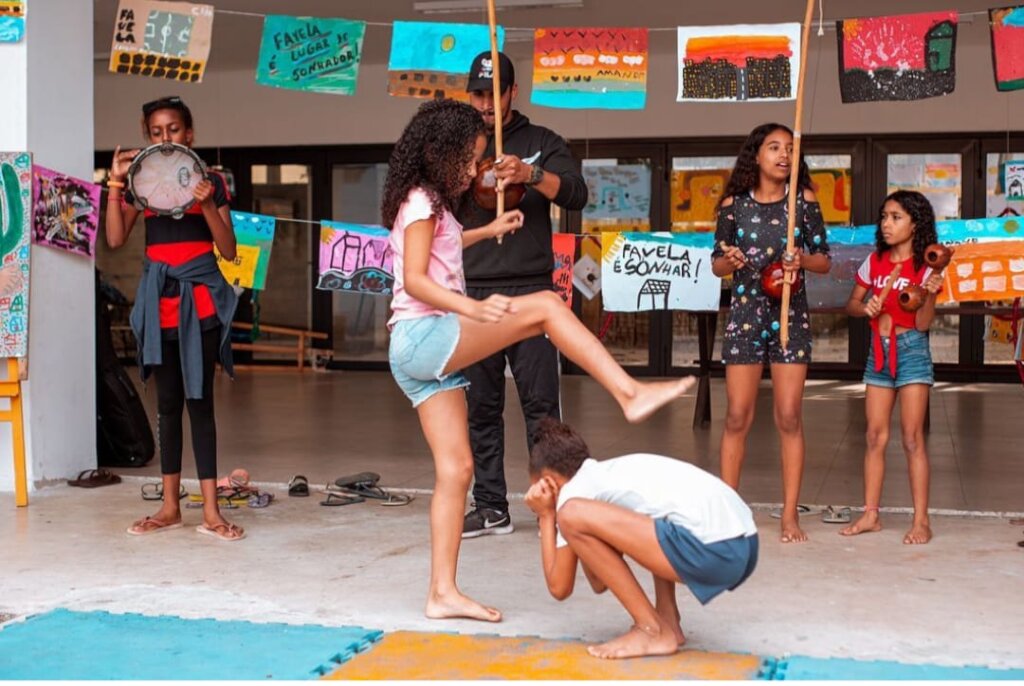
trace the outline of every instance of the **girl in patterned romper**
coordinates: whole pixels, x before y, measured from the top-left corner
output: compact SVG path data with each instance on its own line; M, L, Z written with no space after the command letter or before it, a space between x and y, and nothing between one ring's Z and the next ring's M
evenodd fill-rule
M805 449L802 422L802 396L811 354L811 335L807 299L802 280L791 291L788 347L783 349L780 340L780 302L762 291L761 270L784 257L787 239L788 186L793 149L792 131L781 124L764 124L753 130L742 147L719 206L712 272L721 277L733 275L731 310L722 345L722 358L726 368L727 415L721 445L721 469L723 481L738 490L747 434L753 422L758 389L764 365L770 365L776 427L780 434L783 480L783 504L780 539L784 542L802 542L808 538L799 525L797 506L802 476ZM821 209L812 190L806 164L801 161L794 254L782 263L786 273L795 275L804 270L827 274L831 265Z

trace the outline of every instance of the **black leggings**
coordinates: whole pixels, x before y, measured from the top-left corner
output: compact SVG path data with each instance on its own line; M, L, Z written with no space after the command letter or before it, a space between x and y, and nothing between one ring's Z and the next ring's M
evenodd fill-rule
M182 421L184 405L188 406L191 427L193 452L195 457L199 479L215 479L217 475L216 431L214 409L213 380L220 341L220 327L202 332L203 374L202 398L186 400L178 340L162 340L162 364L153 366L152 371L156 382L158 407L157 429L162 475L180 474L182 467L183 434Z

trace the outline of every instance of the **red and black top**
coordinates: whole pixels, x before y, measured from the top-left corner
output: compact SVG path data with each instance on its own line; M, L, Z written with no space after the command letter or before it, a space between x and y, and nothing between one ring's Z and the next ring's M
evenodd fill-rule
M146 257L152 261L165 263L171 266L179 266L213 249L213 236L200 207L198 203L192 205L181 219L158 215L147 209L144 213L146 232ZM179 320L180 286L178 281L168 277L160 301L160 323L164 337L176 338ZM197 283L193 291L196 311L202 331L214 328L219 324L213 301L206 286ZM229 204L231 198L224 179L219 173L209 172L209 178L214 187L213 200L218 209ZM126 193L123 202L130 204L133 200L131 193Z

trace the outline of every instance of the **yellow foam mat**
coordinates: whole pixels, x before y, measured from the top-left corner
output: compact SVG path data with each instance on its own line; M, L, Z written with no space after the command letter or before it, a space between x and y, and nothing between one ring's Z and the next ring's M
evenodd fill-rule
M684 650L672 656L619 660L603 660L592 657L585 651L586 644L578 641L411 632L396 632L388 634L368 651L355 656L326 678L333 680L494 679L529 679L533 680L570 679L638 680L651 679L751 680L756 678L762 660L759 656Z

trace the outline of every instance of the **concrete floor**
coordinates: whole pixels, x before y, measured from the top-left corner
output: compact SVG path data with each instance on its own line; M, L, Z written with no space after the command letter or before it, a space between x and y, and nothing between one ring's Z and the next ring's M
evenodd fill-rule
M125 536L124 527L153 508L139 498L140 475L159 473L155 465L132 472L121 485L93 490L55 487L33 494L30 508L15 510L12 496L0 496L0 615L24 615L57 607L335 625L357 624L374 628L608 639L630 623L612 596L592 596L580 578L576 596L559 605L545 593L533 520L519 499L512 502L517 533L468 541L463 547L460 582L466 591L506 612L500 625L425 620L421 614L428 574L428 495L422 493L408 507L384 508L373 502L338 508L319 507L320 496L292 500L276 485L277 501L265 510L242 508L227 513L249 531L246 541L230 545L196 534L191 527L140 538ZM766 510L757 510L763 548L758 570L743 587L702 608L684 588L678 595L692 649L995 667L1024 667L1024 583L1020 529L995 516L934 516L935 539L929 546L909 547L899 543L910 517L886 513L883 533L851 539L838 537L836 527L805 517L810 543L782 546ZM245 465L259 482L282 484L295 472L305 473L314 485L344 473L374 469L390 487L430 488L433 471L413 413L385 374L338 373L304 375L242 375L236 382L217 382L222 471ZM1024 406L1017 386L948 386L934 392L929 446L934 469L933 506L946 510L1023 511L1024 456L1017 435L1024 422ZM720 381L713 386L715 422L709 431L691 431L692 395L638 427L627 426L592 380L569 377L564 384L565 419L581 427L598 458L636 450L662 451L714 470L724 402ZM806 409L808 462L803 501L810 503L859 504L863 424L861 390L855 385L816 383L808 386ZM779 501L778 461L766 386L741 491L749 501L769 503ZM525 488L523 428L517 411L509 411L509 480L514 492ZM904 463L895 445L884 505L909 504ZM186 523L197 524L199 511L185 510Z

